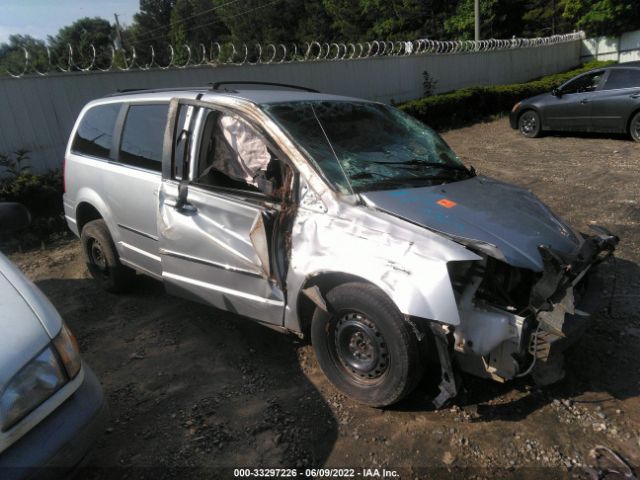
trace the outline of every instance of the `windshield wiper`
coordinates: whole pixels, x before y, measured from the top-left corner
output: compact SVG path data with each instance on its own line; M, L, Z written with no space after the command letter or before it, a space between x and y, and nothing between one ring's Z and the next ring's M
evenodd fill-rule
M445 170L456 171L463 171L470 174L472 171L463 165L458 165L450 164L439 162L431 162L423 160L417 159L413 159L408 161L403 162L387 161L376 161L372 163L388 165L395 165L399 167L435 167L440 168ZM411 169L415 170L414 168Z
M411 179L402 178L398 179L394 177L382 174L377 172L366 171L362 171L350 176L350 180L357 180L371 178L375 176L384 179L366 186L369 187L394 186L398 186L403 187L411 185ZM426 179L422 179L423 182ZM416 178L415 180L420 180Z

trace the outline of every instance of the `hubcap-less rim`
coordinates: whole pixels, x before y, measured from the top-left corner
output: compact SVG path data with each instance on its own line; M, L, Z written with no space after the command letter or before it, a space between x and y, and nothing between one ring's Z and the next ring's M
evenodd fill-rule
M537 126L537 121L536 116L532 113L526 113L521 117L520 128L521 132L526 135L530 135L535 133Z
M337 356L344 369L351 377L360 382L374 382L384 375L388 368L389 360L387 346L383 336L374 323L363 315L359 313L352 312L342 315L337 321L334 332L335 338L335 344Z
M640 118L637 118L634 123L632 127L632 135L636 140L640 140Z
M108 271L106 258L104 252L100 243L95 239L90 246L90 252L92 263L103 276L108 276Z

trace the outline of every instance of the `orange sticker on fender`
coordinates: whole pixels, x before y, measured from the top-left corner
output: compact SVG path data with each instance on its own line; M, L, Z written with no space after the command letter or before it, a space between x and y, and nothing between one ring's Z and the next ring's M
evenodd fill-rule
M439 205L446 208L452 208L456 206L458 204L457 203L451 200L444 198L440 200L436 203Z

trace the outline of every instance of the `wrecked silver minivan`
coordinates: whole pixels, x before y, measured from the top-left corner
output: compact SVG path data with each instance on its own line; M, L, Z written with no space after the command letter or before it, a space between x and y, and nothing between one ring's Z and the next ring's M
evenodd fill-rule
M602 288L594 267L613 253L619 239L600 226L589 236L568 226L529 191L482 176L466 166L434 131L394 108L374 102L319 93L305 89L236 90L217 84L208 89L145 91L118 94L92 102L83 109L71 135L65 158L65 213L70 228L81 238L90 272L109 291L124 291L134 282L136 271L164 281L167 291L243 315L280 330L310 337L322 370L338 389L359 401L374 406L390 405L407 395L420 379L430 355L438 359L441 371L440 395L433 401L439 407L459 392L459 370L503 382L530 373L542 384L562 378L562 350L583 331Z

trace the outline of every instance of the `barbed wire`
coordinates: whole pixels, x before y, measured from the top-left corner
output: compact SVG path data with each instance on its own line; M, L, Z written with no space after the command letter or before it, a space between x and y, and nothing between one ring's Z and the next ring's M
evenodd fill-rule
M532 38L492 39L476 41L442 41L427 39L404 41L389 41L379 40L351 43L331 43L314 41L301 44L270 43L265 45L258 43L254 45L212 42L208 47L201 43L195 48L186 44L178 47L169 44L165 49L166 56L158 55L154 46L150 45L145 51L146 61L141 61L136 47L116 50L112 45L104 52L99 52L91 43L83 52L68 44L63 54L53 63L52 50L48 47L41 48L46 55L46 69L38 68L33 60L37 52L33 52L24 47L19 47L25 57L22 71L5 70L7 74L17 79L29 75L45 76L52 73L125 71L158 69L162 70L198 67L213 67L223 65L249 65L325 61L341 61L383 57L398 57L422 55L446 55L542 47L585 39L584 31L566 34ZM164 64L159 58L165 58Z

